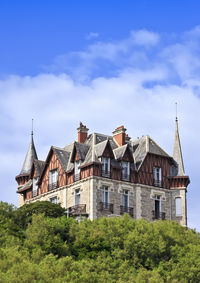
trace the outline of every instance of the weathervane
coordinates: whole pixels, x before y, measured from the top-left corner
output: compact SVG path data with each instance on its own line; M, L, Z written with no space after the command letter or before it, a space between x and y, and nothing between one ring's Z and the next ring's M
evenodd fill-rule
M176 111L176 121L178 121L177 114L177 102L175 103Z
M32 129L31 134L33 137L33 123L34 119L32 117Z

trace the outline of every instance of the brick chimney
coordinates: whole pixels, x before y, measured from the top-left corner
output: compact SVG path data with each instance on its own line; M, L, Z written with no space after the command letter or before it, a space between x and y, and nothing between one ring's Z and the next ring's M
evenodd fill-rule
M125 126L119 126L121 127L117 127L113 133L114 140L116 141L119 146L121 146L125 144L125 140L126 134L125 135L126 129L123 127Z
M80 122L80 125L78 129L77 127L78 133L78 142L83 143L86 141L88 134L88 130L90 129L86 128L86 126L81 123L83 122Z

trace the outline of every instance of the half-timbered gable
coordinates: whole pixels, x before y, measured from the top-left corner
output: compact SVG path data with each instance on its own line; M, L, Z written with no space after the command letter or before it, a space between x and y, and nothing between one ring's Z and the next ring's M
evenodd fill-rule
M50 151L46 160L44 168L42 172L38 183L39 185L39 194L43 194L56 188L66 185L66 177L65 170L67 166L66 164L65 166L66 160L66 158L69 158L69 153L68 153L63 150L59 148L53 147L51 147Z

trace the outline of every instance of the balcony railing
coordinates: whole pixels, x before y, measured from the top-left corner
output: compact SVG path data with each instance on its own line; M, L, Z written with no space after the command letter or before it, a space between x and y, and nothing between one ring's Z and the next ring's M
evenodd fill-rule
M120 209L120 215L123 215L125 213L129 214L132 218L133 216L133 208L132 207L122 206L121 204Z
M162 187L162 183L161 180L155 180L154 178L154 186L158 187Z
M74 206L73 206L69 208L69 214L74 216L75 215L82 215L86 214L86 204L79 204Z
M99 210L102 211L108 211L112 213L113 213L113 204L105 202L100 202L100 205Z
M102 177L110 178L110 171L106 170L103 170L102 168Z
M48 185L48 190L50 191L56 189L58 186L58 181L51 183Z
M81 177L80 173L76 174L74 176L74 182L78 181L82 178Z
M125 181L130 181L130 174L128 174L122 173L122 180Z
M165 220L166 218L165 219L166 215L165 212L157 212L153 210L152 213L152 218L153 220L160 219Z

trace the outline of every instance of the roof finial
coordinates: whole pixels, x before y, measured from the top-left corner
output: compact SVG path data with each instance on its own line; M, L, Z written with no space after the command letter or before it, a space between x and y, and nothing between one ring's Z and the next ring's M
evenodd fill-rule
M178 121L177 112L177 102L175 103L176 109L176 121Z
M33 123L34 119L32 117L32 129L31 134L33 137Z

